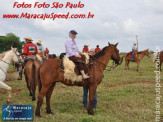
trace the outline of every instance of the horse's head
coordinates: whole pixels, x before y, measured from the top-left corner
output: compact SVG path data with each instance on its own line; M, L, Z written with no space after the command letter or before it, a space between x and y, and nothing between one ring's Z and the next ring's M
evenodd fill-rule
M116 64L120 64L121 63L121 59L119 54L119 50L117 48L118 43L114 44L116 45L112 44L111 44L108 42L109 47L111 47L112 51L111 59L115 61Z
M145 55L149 57L150 59L150 53L149 49L148 49L144 51Z
M11 60L15 62L19 62L20 60L20 53L19 53L17 48L15 48L11 47L11 51L10 56L11 56Z

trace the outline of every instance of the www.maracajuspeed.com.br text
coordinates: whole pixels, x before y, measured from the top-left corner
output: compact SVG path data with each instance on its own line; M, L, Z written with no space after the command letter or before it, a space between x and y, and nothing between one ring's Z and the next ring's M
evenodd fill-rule
M50 19L54 20L58 18L59 19L80 19L78 18L83 19L87 19L85 18L89 19L93 19L94 15L93 13L92 15L90 11L88 14L70 14L70 12L66 13L68 14L57 14L53 13L47 14L48 13L42 14L31 14L27 13L15 14L3 14L3 18L6 19L19 19L23 18L28 19L40 19L44 20L46 19Z

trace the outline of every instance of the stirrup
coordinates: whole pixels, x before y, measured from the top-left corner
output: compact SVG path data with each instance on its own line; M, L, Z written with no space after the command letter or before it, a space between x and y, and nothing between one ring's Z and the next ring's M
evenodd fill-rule
M82 78L85 80L89 79L91 77L89 76L86 78Z

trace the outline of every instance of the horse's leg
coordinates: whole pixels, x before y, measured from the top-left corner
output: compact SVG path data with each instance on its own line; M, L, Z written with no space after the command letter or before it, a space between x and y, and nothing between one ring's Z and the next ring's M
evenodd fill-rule
M96 88L95 85L90 85L89 88L89 103L88 110L88 114L93 115L94 115L93 109L93 105L95 97L96 90L97 86Z
M125 68L127 71L127 60L125 60Z
M53 114L53 112L51 110L50 105L50 101L51 97L55 84L55 82L50 88L47 93L46 96L46 112L49 114Z
M141 62L137 61L137 72L139 69L139 63Z
M0 88L2 88L8 90L8 94L9 94L6 100L7 104L10 102L11 96L11 89L12 91L11 87L10 87L4 83L5 82L0 81Z
M130 61L127 61L127 68L129 71L129 65Z
M38 97L36 109L35 114L36 116L40 116L40 109L42 105L43 99L46 94L48 90L51 86L49 83L47 86L42 85L42 87Z
M32 96L31 87L29 85L28 78L26 74L27 73L24 73L25 77L25 79L27 86L28 89L30 94L28 95Z
M27 82L27 87L29 91L29 95L32 96L31 88L27 80L26 84Z

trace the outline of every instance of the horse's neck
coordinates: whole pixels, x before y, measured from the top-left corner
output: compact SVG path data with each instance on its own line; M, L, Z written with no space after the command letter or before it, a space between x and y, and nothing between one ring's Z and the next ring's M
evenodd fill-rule
M145 53L143 52L140 54L138 54L138 59L141 60L142 60L145 55Z
M7 72L7 71L9 67L10 62L11 64L11 58L7 53L2 60L0 62L0 68L4 70L3 71Z
M111 58L111 53L109 54L105 52L105 54L97 59L96 64L96 66L101 67L102 67L102 69L103 71L106 67L108 63ZM108 52L109 52L109 51L108 50ZM100 64L100 62L101 62L101 63Z
M0 54L0 59L1 61L4 57L6 53L5 51L4 53Z

